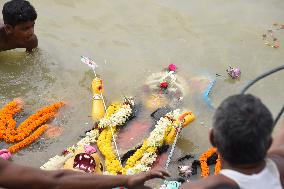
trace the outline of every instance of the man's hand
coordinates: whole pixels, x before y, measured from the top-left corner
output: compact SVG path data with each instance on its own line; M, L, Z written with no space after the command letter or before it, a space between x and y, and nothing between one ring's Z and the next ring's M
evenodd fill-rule
M34 48L38 47L38 40L36 35L33 35L29 41L29 43L28 41L26 45L25 43L26 52L31 53Z
M132 189L134 189L145 188L144 183L149 180L156 178L166 179L164 178L170 176L168 172L161 170L150 170L150 171L130 176L127 183L127 188Z

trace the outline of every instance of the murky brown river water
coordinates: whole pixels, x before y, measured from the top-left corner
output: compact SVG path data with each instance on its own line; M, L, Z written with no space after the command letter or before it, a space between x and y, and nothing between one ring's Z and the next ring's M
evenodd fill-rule
M68 105L52 123L63 128L65 132L57 139L42 139L13 157L15 162L35 167L39 167L51 157L61 152L65 147L73 145L85 131L92 127L91 114L91 97L90 84L93 77L92 71L80 62L80 55L92 56L99 65L98 72L104 80L106 89L105 96L108 102L122 99L124 95L133 95L137 100L144 101L140 97L141 89L146 79L151 73L158 72L169 64L174 62L178 67L178 74L188 82L188 94L184 99L183 107L192 110L197 116L197 120L189 127L184 130L173 160L184 154L189 153L199 154L209 147L208 132L211 126L211 118L214 112L202 101L202 91L206 86L206 79L213 79L216 72L226 77L218 79L211 95L213 101L216 106L226 97L239 92L246 83L260 74L277 66L284 64L284 46L277 49L265 46L262 39L262 35L275 21L284 24L284 1L278 0L238 0L234 1L216 0L202 0L198 1L190 0L108 0L31 0L32 4L37 8L38 18L36 22L36 33L39 39L39 49L31 55L27 55L23 50L17 50L0 53L0 97L1 107L13 98L20 97L26 102L25 113L30 114L42 106L61 100L68 101ZM282 71L260 82L251 89L250 93L259 96L270 109L275 116L280 109L284 98L283 88L284 72ZM243 73L240 81L232 82L227 79L226 70L229 65L240 67ZM284 30L275 32L280 43L284 44ZM149 112L139 114L139 120L150 121ZM174 174L176 169L174 164L171 169ZM5 1L0 0L1 8ZM283 123L283 116L279 123Z

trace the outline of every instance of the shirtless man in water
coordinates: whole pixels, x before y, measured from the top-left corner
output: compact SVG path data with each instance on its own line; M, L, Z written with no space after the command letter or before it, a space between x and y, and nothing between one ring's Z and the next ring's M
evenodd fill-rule
M251 95L236 95L230 97L223 101L216 111L214 116L213 129L211 130L210 137L211 144L218 149L218 152L221 157L221 161L222 169L218 175L209 177L195 182L183 184L180 189L235 189L239 188L244 189L284 189L284 128L280 128L276 137L272 138L271 134L274 126L272 116L270 112L262 102L257 98Z
M28 1L22 0L12 0L4 4L2 12L3 16L3 20L0 19L0 51L3 51L18 48L25 48L29 52L38 46L38 41L36 36L34 33L34 29L35 21L37 18L37 14L34 8Z

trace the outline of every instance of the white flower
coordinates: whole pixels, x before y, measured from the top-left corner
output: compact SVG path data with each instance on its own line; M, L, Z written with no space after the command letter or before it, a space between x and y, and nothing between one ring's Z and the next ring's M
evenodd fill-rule
M166 131L167 126L171 124L171 121L169 119L162 117L157 123L154 130L151 132L149 137L148 140L150 146L161 146L162 144L163 139L165 131Z
M47 162L43 165L39 168L41 169L46 170L54 170L61 169L63 166L66 160L70 158L75 154L71 153L70 153L65 156L61 156L57 155L52 158L50 158L48 162Z
M132 110L129 104L124 104L118 111L111 115L111 117L107 119L106 117L102 118L100 121L98 126L101 128L104 128L108 126L113 127L123 125L131 115L132 114Z

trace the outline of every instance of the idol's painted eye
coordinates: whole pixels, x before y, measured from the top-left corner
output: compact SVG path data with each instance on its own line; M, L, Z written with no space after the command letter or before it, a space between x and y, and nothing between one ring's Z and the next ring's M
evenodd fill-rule
M102 172L103 172L103 166L101 162L99 166L99 167Z

